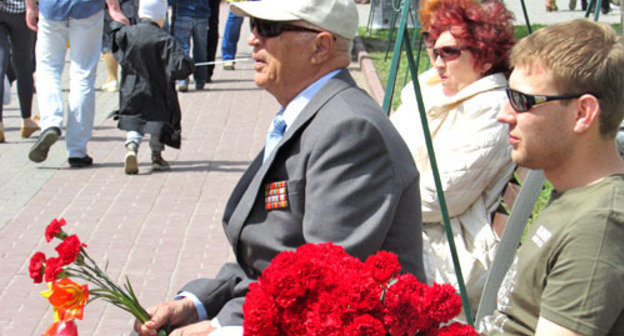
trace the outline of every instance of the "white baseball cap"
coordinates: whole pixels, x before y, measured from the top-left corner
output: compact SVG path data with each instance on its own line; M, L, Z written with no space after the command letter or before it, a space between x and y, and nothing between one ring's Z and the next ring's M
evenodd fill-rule
M308 22L344 38L351 40L355 37L358 25L358 15L354 0L263 0L259 1L231 2L231 10L237 15L254 17L260 19L272 21L291 21L302 20Z
M167 0L140 0L139 5L138 14L139 18L144 18L151 19L157 21L161 21L165 20L166 13L167 9Z

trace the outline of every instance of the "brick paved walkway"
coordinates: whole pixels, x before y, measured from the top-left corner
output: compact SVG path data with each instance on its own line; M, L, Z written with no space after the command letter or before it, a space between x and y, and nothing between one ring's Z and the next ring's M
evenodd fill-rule
M94 158L95 166L85 169L68 169L64 138L52 147L47 161L38 165L27 160L27 152L38 136L25 140L19 138L19 110L15 92L12 104L5 108L5 125L8 143L0 145L0 271L0 335L40 335L52 321L51 309L39 293L45 286L32 284L28 276L27 264L30 257L37 249L54 256L53 245L44 242L43 231L48 222L55 217L63 217L68 221L67 230L76 234L89 245L90 254L102 264L109 262L109 274L118 281L124 275L129 276L143 305L148 306L169 298L186 282L196 277L214 275L222 263L233 258L221 229L220 218L231 189L263 144L267 126L279 106L272 97L254 85L252 65L239 63L236 71L223 71L220 66L204 91L190 91L179 95L182 111L183 144L181 150L167 149L163 154L173 167L170 172L152 173L149 163L149 147L145 140L139 152L140 173L136 176L125 176L123 166L125 133L116 128L116 122L104 119L107 113L117 108L117 94L98 91L96 127L89 145L89 154ZM131 329L132 319L128 314L112 306L97 302L88 306L84 320L78 322L80 335L124 335ZM243 30L239 57L249 57L251 50L243 43L248 32ZM96 87L105 81L105 69L100 66ZM223 23L227 14L225 6L222 11ZM65 78L63 88L68 89L68 82Z

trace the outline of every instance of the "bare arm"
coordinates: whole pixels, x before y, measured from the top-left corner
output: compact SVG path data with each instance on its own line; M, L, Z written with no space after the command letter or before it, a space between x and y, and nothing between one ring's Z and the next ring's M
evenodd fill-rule
M556 324L542 317L540 317L538 321L536 329L535 336L584 336L586 335L575 332L563 327Z
M110 17L115 21L127 25L131 24L130 23L128 19L123 13L120 8L118 0L106 0L106 4L107 4ZM31 0L29 1L33 1L35 0Z
M27 26L32 30L35 31L38 31L37 24L39 13L38 7L35 0L25 0L26 12L25 18Z

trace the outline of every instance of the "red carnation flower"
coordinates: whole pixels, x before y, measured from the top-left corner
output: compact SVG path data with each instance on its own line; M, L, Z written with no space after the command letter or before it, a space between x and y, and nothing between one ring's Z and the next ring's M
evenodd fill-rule
M462 305L460 296L456 292L455 288L449 284L439 284L435 283L430 287L426 288L423 301L424 307L430 319L432 324L439 324L444 323L461 313Z
M45 233L45 238L47 242L50 242L55 236L61 238L63 232L61 227L65 225L66 221L62 218L60 220L54 219L50 222L46 228Z
M393 277L396 276L401 269L401 266L396 255L392 253L384 251L380 251L366 259L365 265L371 272L374 279L380 283L385 284Z
M450 325L446 326L442 328L438 331L437 336L476 336L478 335L474 328L469 325L456 322Z
M30 259L29 272L30 277L34 280L34 283L41 283L43 279L43 269L44 263L46 258L44 253L40 252L36 252Z
M243 313L245 317L243 321L243 325L246 334L261 336L275 336L279 334L279 331L275 323L275 319L277 316L277 307L271 303L273 303L269 295L262 290L261 286L257 283L252 283L249 287L249 291L243 305Z
M63 240L55 249L59 254L60 258L62 259L63 265L68 265L74 262L79 254L82 247L86 247L88 245L81 243L77 235L71 235Z
M45 274L45 281L48 282L52 282L56 280L57 280L59 273L63 272L62 268L64 265L62 259L57 257L51 257L46 261Z
M382 323L377 319L370 315L367 314L356 317L354 320L345 330L345 336L383 336L386 334L385 329Z
M388 329L392 335L413 335L416 331L429 328L431 324L422 308L422 294L428 286L418 281L416 277L411 274L404 274L398 277L397 282L389 287L384 298L385 303L384 316L384 324Z
M437 285L431 288L420 282L411 274L402 275L393 280L401 269L397 256L388 252L380 252L368 258L365 263L347 254L342 247L329 243L304 245L295 250L278 254L263 272L257 283L251 285L243 307L245 336L271 336L282 335L305 336L357 336L410 335L437 336L439 320L448 319L460 313L461 305L453 287ZM454 326L443 330L452 332L468 330ZM447 334L441 336L476 336L471 334Z

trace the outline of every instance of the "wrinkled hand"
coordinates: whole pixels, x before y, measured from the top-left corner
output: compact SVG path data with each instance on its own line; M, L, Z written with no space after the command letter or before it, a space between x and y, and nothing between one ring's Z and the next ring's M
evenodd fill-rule
M205 336L210 334L215 328L211 325L210 321L201 321L203 322L194 323L187 326L176 329L169 334L169 336Z
M39 13L38 9L27 9L25 18L27 26L32 30L35 31L39 30L38 29L38 19Z
M175 326L186 326L198 321L197 311L195 306L191 300L187 298L183 299L161 303L154 307L149 308L148 312L152 318L148 321L142 324L139 320L135 321L134 330L141 336L156 336L158 329L167 327L168 325Z

